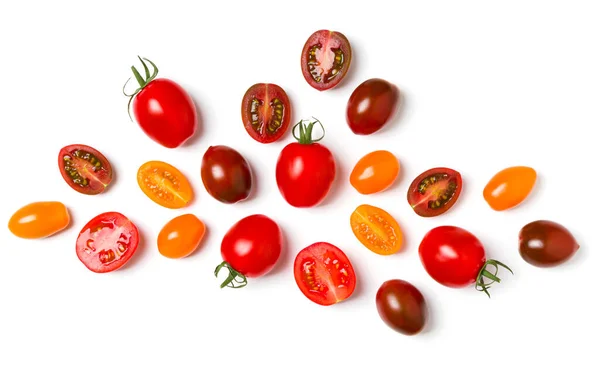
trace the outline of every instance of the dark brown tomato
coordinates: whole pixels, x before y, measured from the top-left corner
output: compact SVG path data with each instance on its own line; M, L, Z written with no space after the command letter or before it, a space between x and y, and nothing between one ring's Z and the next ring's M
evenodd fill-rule
M422 331L427 321L428 315L426 303L424 298L420 291L412 284L403 280L395 279L384 282L380 287L376 295L376 307L381 319L391 328L400 333L407 335L414 335Z
M244 200L248 197L251 191L253 182L252 174L249 164L241 154L232 148L223 145L209 147L203 157L201 168L201 176L204 186L209 194L220 202L231 204Z
M58 163L62 177L69 186L80 193L88 195L94 195L99 194L105 191L112 181L113 175L112 166L104 155L97 150L89 146L80 144L74 144L63 147L60 151L58 157Z
M529 223L522 228L519 234L519 252L523 259L530 264L539 267L551 267L559 265L567 261L579 250L580 246L574 237L567 228L558 223L546 220L537 220Z
M343 79L347 73L350 67L352 58L352 52L350 43L346 36L339 32L327 30L320 30L313 33L307 40L302 50L301 63L301 67L304 78L312 87L320 91L328 90L338 85Z
M399 93L396 87L383 79L374 78L361 83L352 93L347 104L346 115L346 121L352 132L359 135L368 135L376 132L385 126L390 120L397 109L399 98Z
M448 211L457 202L462 190L462 178L460 173L452 169L448 168L439 167L430 169L422 173L413 180L408 190L407 197L409 203L417 215L424 217L431 217L440 215Z
M242 120L245 128L249 135L255 140L261 143L270 143L278 140L287 132L291 119L291 107L289 99L286 93L280 86L270 83L257 83L250 87L246 92L243 98L241 108Z

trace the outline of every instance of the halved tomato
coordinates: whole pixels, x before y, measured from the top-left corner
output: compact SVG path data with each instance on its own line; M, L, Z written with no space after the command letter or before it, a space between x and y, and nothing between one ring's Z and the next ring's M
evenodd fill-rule
M187 178L175 167L165 162L159 161L150 161L145 163L139 168L137 176L138 185L144 193L154 202L164 207L174 209L186 207L192 201L194 194L192 187Z
M112 166L104 155L96 149L86 145L78 144L74 144L63 147L60 151L58 157L58 163L62 177L69 186L80 193L90 195L102 194L112 181L113 173Z
M251 86L246 92L242 100L241 112L244 126L249 135L255 140L261 143L270 143L278 140L286 133L291 121L291 107L289 99L286 93L280 86L270 83L258 83Z
M294 274L295 280L300 290L308 299L317 304L325 306L331 305L345 300L351 296L355 290L356 280L356 274L350 261L344 252L337 247L329 243L323 242L317 242L303 249L297 254L294 264Z
M455 204L459 197L462 189L462 177L460 173L452 169L443 167L438 167L427 170L414 179L408 190L407 197L408 201L415 213L423 217L431 217L440 215L446 212Z
M403 234L396 220L387 212L379 207L364 204L357 207L351 216L350 222L353 233L362 244L374 253L382 255L390 255L396 253L401 249L403 242Z
M137 250L139 242L139 233L137 227L125 216L118 212L105 212L95 217L88 222L79 233L76 243L76 253L80 261L90 270L97 273L104 273L113 271L120 268L128 262Z
M344 34L336 31L324 30L318 30L311 35L306 41L302 51L301 62L301 67L304 78L312 87L320 91L328 90L338 85L346 75L350 67L352 58L352 49L349 41Z

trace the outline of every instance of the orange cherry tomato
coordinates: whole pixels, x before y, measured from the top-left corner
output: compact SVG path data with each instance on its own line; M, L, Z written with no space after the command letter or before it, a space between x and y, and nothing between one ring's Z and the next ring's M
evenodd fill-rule
M371 194L383 191L391 186L396 179L399 173L400 167L399 163L396 157L388 151L383 150L379 150L370 153L362 157L357 163L351 173L350 178L351 185L361 194Z
M203 238L206 230L204 223L193 214L185 214L176 217L169 221L161 230L158 235L157 244L159 252L165 257L173 259L184 258L191 254L197 249Z
M502 170L492 177L483 190L483 194L484 198L490 207L497 211L503 211L514 207L518 205L526 199L532 190L535 184L537 176L536 171L530 167L522 166L514 166Z
M22 207L13 214L9 221L8 228L15 236L26 239L36 239L48 237L61 231L69 225L70 221L70 216L66 207L63 203L54 201L42 201L40 202L34 202Z
M160 161L148 161L139 168L137 176L138 185L145 194L154 202L164 207L174 209L186 207L192 201L194 194L192 187L187 178L175 167L167 163Z
M350 221L352 230L357 239L366 247L374 253L382 255L390 255L396 253L400 250L403 243L403 234L397 222L389 213L382 209L374 206L364 204L357 207L351 216Z

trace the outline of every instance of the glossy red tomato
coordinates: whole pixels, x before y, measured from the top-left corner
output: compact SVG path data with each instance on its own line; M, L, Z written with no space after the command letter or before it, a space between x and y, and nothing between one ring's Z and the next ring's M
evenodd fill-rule
M278 140L287 132L291 119L291 107L289 99L286 93L280 86L270 83L258 83L251 86L246 92L242 100L241 112L244 126L249 135L255 140L261 143L271 143Z
M146 74L144 79L133 65L131 69L140 87L132 95L124 94L130 97L129 105L133 104L133 112L140 127L151 139L167 148L177 148L191 138L196 131L198 119L195 105L191 97L180 85L173 81L165 78L155 78L159 71L156 65L149 60L140 58ZM154 69L151 76L145 61L149 62Z
M422 264L429 275L439 283L447 287L458 288L464 287L475 283L477 289L489 295L488 288L494 282L501 282L497 275L499 265L512 272L507 266L496 260L486 260L485 250L480 241L470 231L454 226L439 226L429 231L422 240L419 247L419 254ZM487 270L488 265L495 268L493 274ZM486 282L484 278L492 281Z
M90 195L94 195L102 193L111 183L113 176L112 166L104 155L96 149L86 145L78 144L74 144L63 147L60 151L58 157L58 163L61 174L66 183L74 190L83 194Z
M579 250L580 246L573 234L567 228L560 224L549 220L536 220L525 225L519 232L519 252L522 258L529 264L539 267L555 267L568 261Z
M203 157L201 167L201 177L205 188L212 197L223 203L232 204L247 199L251 192L253 181L251 169L249 164L243 156L237 151L230 147L221 145L209 147Z
M322 202L330 190L335 178L336 170L335 160L329 149L318 143L323 138L312 140L312 131L315 124L321 122L315 121L307 125L301 122L295 125L292 132L298 141L287 145L281 152L278 158L276 166L276 180L280 193L289 204L295 207L312 207ZM299 138L293 133L297 126L300 132Z
M118 212L105 212L95 217L88 222L79 233L76 243L76 253L80 261L90 270L97 273L104 273L113 271L118 269L125 265L135 253L139 244L139 233L137 227L125 216Z
M374 78L361 83L352 93L347 104L346 119L348 125L353 133L360 135L367 135L375 133L385 126L390 120L394 114L397 108L399 99L399 93L396 87L387 81L382 79Z
M324 30L318 30L311 35L306 41L302 51L301 60L301 67L304 78L312 87L320 91L328 90L338 85L343 79L347 73L350 67L352 59L352 51L350 43L344 34L336 31Z
M295 280L300 290L308 299L317 304L327 306L335 304L345 300L353 294L356 284L356 275L353 267L350 261L344 252L337 247L329 243L323 242L317 242L303 249L297 254L294 264L294 274Z
M224 267L229 270L229 277L221 284L221 288L226 287L239 288L247 285L247 278L261 277L271 271L279 259L282 249L283 238L282 233L277 223L265 215L255 214L246 217L240 220L231 227L225 235L221 244L221 253L223 261L215 270L215 276L218 276L219 271Z
M398 279L393 279L385 282L381 285L376 294L376 307L381 319L391 328L400 333L407 335L414 335L419 333L424 327L427 321L428 315L427 307L425 299L421 292L413 285L406 281Z
M431 217L440 215L448 211L456 202L460 196L462 189L462 177L460 173L452 169L440 167L430 169L422 173L414 179L409 187L407 194L407 199L416 214L423 217Z

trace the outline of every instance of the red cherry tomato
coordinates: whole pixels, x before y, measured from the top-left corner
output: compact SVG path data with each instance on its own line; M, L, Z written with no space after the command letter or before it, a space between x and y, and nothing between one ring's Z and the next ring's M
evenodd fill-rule
M291 107L289 99L286 93L280 86L270 83L257 83L249 88L246 92L242 100L241 112L244 126L249 135L255 140L261 143L271 143L278 140L287 132L291 119Z
M452 169L439 167L430 169L422 173L413 180L408 190L407 199L416 214L423 217L431 217L440 215L448 211L456 202L460 196L462 189L462 177L460 173Z
M306 41L302 51L301 60L301 67L304 78L312 87L320 91L328 90L338 85L343 79L347 73L350 67L352 58L352 51L350 43L344 34L336 31L324 30L318 30L311 35Z
M372 134L378 131L386 125L392 117L397 107L399 96L398 91L394 85L382 79L373 78L361 83L352 93L347 104L346 117L346 121L352 132L358 135L367 135Z
M87 223L79 233L76 243L76 253L80 261L90 270L97 273L104 273L113 271L118 269L125 265L131 258L137 250L139 242L139 233L137 227L126 217L122 214L117 212L105 212L95 217Z
M133 111L139 125L146 135L156 142L167 148L177 148L191 138L197 129L197 115L196 108L189 94L178 84L171 80L163 78L154 79L159 71L156 65L149 60L140 58L145 72L145 78L142 77L134 66L130 67L140 87L132 95L124 94L130 97L129 105L133 104ZM150 63L154 70L151 76L145 60Z
M66 183L77 192L88 195L94 195L102 193L110 184L112 180L113 174L112 166L103 154L90 146L78 144L64 146L60 151L58 157L58 163L61 174Z
M353 267L350 261L344 252L337 247L329 243L323 242L319 242L311 245L303 249L297 254L294 264L294 274L295 280L300 290L308 299L317 304L327 306L344 301L352 295L355 289L356 283L356 275Z
M256 214L245 217L233 225L225 235L221 244L221 253L223 261L215 270L215 276L218 276L219 271L224 267L229 270L229 277L221 284L221 288L226 286L234 288L246 287L248 277L253 278L262 276L271 271L280 257L283 239L281 231L277 223L265 215Z
M483 291L489 296L488 290L491 284L501 280L497 276L498 266L502 266L512 272L507 266L496 260L486 260L485 250L482 244L473 234L466 230L455 226L439 226L429 231L424 237L419 246L419 254L422 264L429 275L440 284L453 288L461 288L475 283L477 290ZM488 265L495 268L493 273L487 270ZM484 278L491 280L487 283Z
M312 131L315 124L321 122L315 121L305 125L302 121L295 125L292 132L298 142L288 144L280 153L276 166L276 180L280 193L289 204L295 207L311 207L320 203L327 195L335 178L336 170L335 160L329 149L317 142L323 138L312 140ZM297 126L300 130L300 136L296 137L294 132Z

